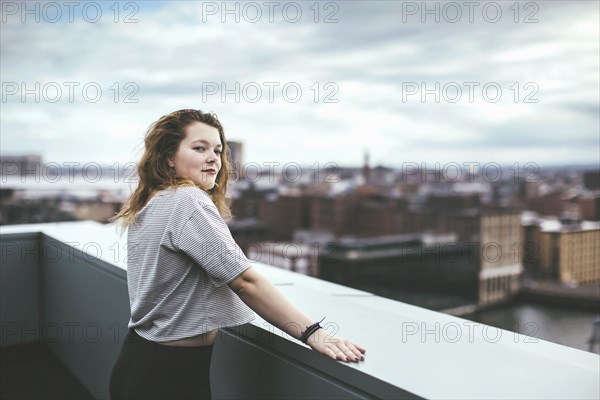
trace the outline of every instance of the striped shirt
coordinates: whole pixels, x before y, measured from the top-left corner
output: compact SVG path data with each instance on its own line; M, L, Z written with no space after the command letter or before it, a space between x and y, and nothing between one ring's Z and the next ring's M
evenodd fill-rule
M252 265L233 239L228 228L208 194L200 188L189 186L169 188L155 194L137 215L136 223L129 226L127 237L127 282L130 301L131 317L127 327L134 329L143 338L157 342L177 340L198 335L219 328L247 323L255 319L255 313L226 285Z

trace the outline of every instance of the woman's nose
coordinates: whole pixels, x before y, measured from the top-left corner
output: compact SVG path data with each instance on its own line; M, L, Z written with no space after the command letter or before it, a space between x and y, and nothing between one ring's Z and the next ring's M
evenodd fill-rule
M219 158L215 152L214 151L210 152L210 153L207 161L212 162L216 162L220 159Z

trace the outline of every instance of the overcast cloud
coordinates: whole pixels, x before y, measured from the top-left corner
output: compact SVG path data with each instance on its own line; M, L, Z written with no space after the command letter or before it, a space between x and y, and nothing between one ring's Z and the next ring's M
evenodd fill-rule
M464 2L456 2L463 16L455 23L445 21L456 17L456 7L428 1L432 9L438 4L440 22L433 14L421 15L421 2L375 1L295 2L283 11L286 2L276 2L271 23L263 1L255 2L263 16L256 18L256 8L241 2L227 2L229 9L240 9L239 23L233 14L222 15L222 2L137 2L121 3L117 23L111 1L103 4L102 17L94 24L83 17L83 1L74 10L74 22L70 22L66 4L58 1L63 17L53 22L55 11L43 2L38 3L40 22L31 14L22 15L21 2L2 1L1 49L2 99L1 154L40 153L46 162L75 162L124 163L139 159L142 139L148 125L160 116L180 108L198 108L217 113L226 128L227 138L244 142L246 162L296 162L307 166L332 162L347 166L360 166L366 149L373 165L399 166L402 162L495 162L506 164L533 162L542 165L598 163L599 145L599 2L554 1L520 2L516 17L514 1L499 1L483 15L484 1L475 8L471 22ZM94 103L84 98L81 89L88 82L100 87L103 95ZM221 84L235 93L236 83L245 88L237 103L234 94L210 93ZM32 90L40 82L39 103L31 93L22 101L21 84ZM70 102L66 82L78 82ZM123 19L133 11L138 22L124 24ZM420 84L433 91L421 100ZM94 8L87 7L87 19L94 19ZM256 87L263 89L261 99L255 102ZM298 8L303 12L297 23L292 23ZM269 99L269 86L275 84L274 97ZM62 87L62 96L57 97L54 86ZM439 86L439 103L435 101L436 82ZM303 91L295 103L295 87ZM481 89L488 83L487 99ZM497 8L503 13L494 23ZM498 86L503 92L494 102ZM473 100L469 100L469 87L473 88ZM127 95L138 103L125 102ZM457 85L463 92L458 100ZM115 103L115 87L120 91Z

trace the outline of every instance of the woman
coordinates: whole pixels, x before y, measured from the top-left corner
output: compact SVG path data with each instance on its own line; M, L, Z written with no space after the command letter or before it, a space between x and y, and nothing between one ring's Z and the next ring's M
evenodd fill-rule
M137 167L139 184L122 209L112 220L121 222L123 231L128 227L128 263L127 278L131 312L128 333L111 375L110 390L112 398L211 398L209 373L213 345L219 328L244 324L254 319L254 311L270 323L324 355L336 360L355 361L364 360L365 349L343 338L329 335L315 323L292 306L275 287L255 270L233 239L225 221L231 218L226 192L230 169L227 144L222 125L214 114L185 109L164 116L150 126L145 138L145 151Z

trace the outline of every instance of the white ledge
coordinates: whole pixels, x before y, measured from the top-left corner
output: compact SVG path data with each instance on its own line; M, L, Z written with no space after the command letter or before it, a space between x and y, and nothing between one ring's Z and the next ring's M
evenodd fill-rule
M365 292L255 262L253 266L275 284L294 305L317 321L326 316L325 327L338 335L348 338L366 348L365 362L345 365L424 398L499 399L600 399L600 356L595 354L500 329L374 295ZM126 270L126 236L119 238L114 225L105 225L90 221L0 226L0 234L40 232L80 250L89 249L88 254L95 255L97 249L102 249L97 258ZM302 345L257 316L253 324Z

